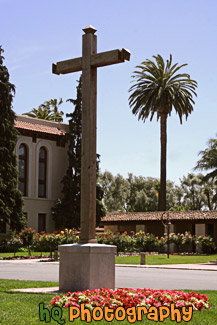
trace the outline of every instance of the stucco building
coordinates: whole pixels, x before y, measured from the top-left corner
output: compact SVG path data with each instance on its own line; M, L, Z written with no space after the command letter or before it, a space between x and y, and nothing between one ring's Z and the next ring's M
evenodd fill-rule
M59 197L61 190L61 181L66 171L68 163L67 150L64 140L64 136L68 129L68 124L55 122L23 116L17 116L15 126L20 133L15 150L17 158L19 173L19 188L23 194L24 200L24 209L28 222L28 227L32 227L37 231L45 231L50 232L54 230L54 224L51 215L51 208L54 204L55 200Z
M148 233L152 233L160 237L166 232L162 222L162 218L163 212L144 212L126 213L112 212L108 213L103 219L102 217L101 225L103 225L106 232L108 230L113 231L118 230L119 232L130 231L138 232L141 230ZM190 232L193 235L203 235L207 234L213 237L216 245L217 245L217 211L212 211L168 211L169 219L171 223L170 228L170 232L177 233L183 233L186 231ZM165 215L163 219L165 221Z

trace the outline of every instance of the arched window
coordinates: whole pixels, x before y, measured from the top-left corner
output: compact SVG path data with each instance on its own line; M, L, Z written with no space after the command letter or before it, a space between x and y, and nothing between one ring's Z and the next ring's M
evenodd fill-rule
M18 187L21 192L22 192L23 196L27 196L27 162L28 164L27 157L27 148L25 144L21 144L19 148L19 160L18 164L19 170L19 182Z
M39 165L38 182L38 197L45 198L46 196L46 183L47 165L47 152L45 148L43 147L41 147L39 151Z

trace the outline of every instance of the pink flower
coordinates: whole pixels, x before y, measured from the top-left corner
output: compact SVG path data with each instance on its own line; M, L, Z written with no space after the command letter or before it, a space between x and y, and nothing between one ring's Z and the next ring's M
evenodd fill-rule
M201 310L206 309L210 307L207 295L203 295L199 293L192 292L188 293L182 291L172 290L174 291L166 290L138 289L128 289L128 288L113 290L102 288L98 289L92 290L85 290L81 292L76 292L70 293L69 291L66 295L58 296L52 298L51 303L52 306L56 304L62 307L67 308L70 306L74 306L79 307L81 303L87 304L93 306L91 307L99 306L103 308L107 306L110 308L115 309L119 306L123 306L125 308L136 306L140 306L144 305L149 308L150 306L154 306L159 307L164 305L170 307L171 303L175 303L176 307L179 308L190 305L193 306L193 310Z

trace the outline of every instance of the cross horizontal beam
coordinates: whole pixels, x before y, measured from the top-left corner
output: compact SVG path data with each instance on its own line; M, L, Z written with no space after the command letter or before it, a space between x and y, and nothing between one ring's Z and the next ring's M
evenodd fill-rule
M65 74L74 72L81 71L82 67L82 59L81 57L79 58L71 59L58 62L56 64L52 64L52 73L59 75L60 74Z
M117 49L118 50L114 50L95 54L91 55L91 66L94 67L100 67L123 62L126 60L129 61L130 59L130 53L128 50L124 49L121 50ZM82 57L78 58L57 62L58 63L52 65L52 72L55 74L65 74L73 72L81 71L82 69Z

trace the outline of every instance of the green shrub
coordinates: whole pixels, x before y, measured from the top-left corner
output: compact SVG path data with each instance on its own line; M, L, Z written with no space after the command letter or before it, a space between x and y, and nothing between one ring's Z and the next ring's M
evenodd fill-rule
M145 237L144 246L144 251L149 252L154 252L158 251L158 237L155 237L155 235L147 233Z
M125 232L121 234L117 231L114 233L113 233L109 231L103 234L101 234L97 236L98 243L102 244L113 245L117 246L117 253L122 252L127 253L125 252L130 252L134 251L134 241L135 241L133 236L127 235L127 232Z
M158 250L157 248L158 253L163 253L165 252L165 248L167 244L167 238L165 237L160 237L162 238L158 239Z
M31 248L33 244L33 240L35 231L34 229L25 227L20 233L19 236L20 238L23 242L23 246L27 248L29 253L29 256L31 256Z
M145 231L144 233L141 229L139 232L134 235L135 245L136 250L140 251L138 252L144 251L145 241L145 235L146 237Z
M13 249L14 257L15 255L15 253L19 251L19 250L23 245L23 240L17 235L13 234L11 239L7 241L7 245L11 248Z
M198 236L197 239L196 243L198 244L202 251L202 253L207 254L211 254L215 252L216 250L216 246L214 242L212 237L210 236L204 235L200 235L202 236Z
M177 253L179 254L180 252L181 247L183 246L185 242L184 241L184 234L179 234L181 233L175 234L176 233L172 233L169 235L169 239L170 243L173 243L175 245Z
M77 243L79 238L78 234L78 230L77 230L73 228L74 229L68 229L66 228L61 231L58 231L58 234L60 234L60 243L61 245L66 244L70 244Z
M50 256L52 259L52 253L53 251L58 249L58 246L61 242L60 234L52 233L54 234L48 234L44 233L39 237L39 241L41 246L42 251L48 251L50 252Z
M13 252L13 247L9 245L7 240L3 239L0 243L0 253L8 253Z
M23 247L28 248L29 254L31 256L31 249L42 252L49 251L52 259L52 252L58 249L58 245L70 244L77 243L79 238L77 229L67 229L49 234L44 232L40 233L35 233L33 229L29 228L24 228L19 235L12 235L12 237L9 241L3 240L0 244L0 252L14 252L14 254ZM117 252L146 252L155 252L164 253L167 242L167 234L163 237L159 238L152 234L146 233L142 231L135 233L132 231L128 234L125 232L121 234L117 231L114 233L109 231L105 233L97 235L97 243L117 246ZM204 254L212 254L216 249L213 239L209 236L200 236L198 237L191 235L188 231L183 234L177 233L179 234L172 233L169 238L170 242L174 244L178 253L181 251L191 251L194 245L198 244Z

